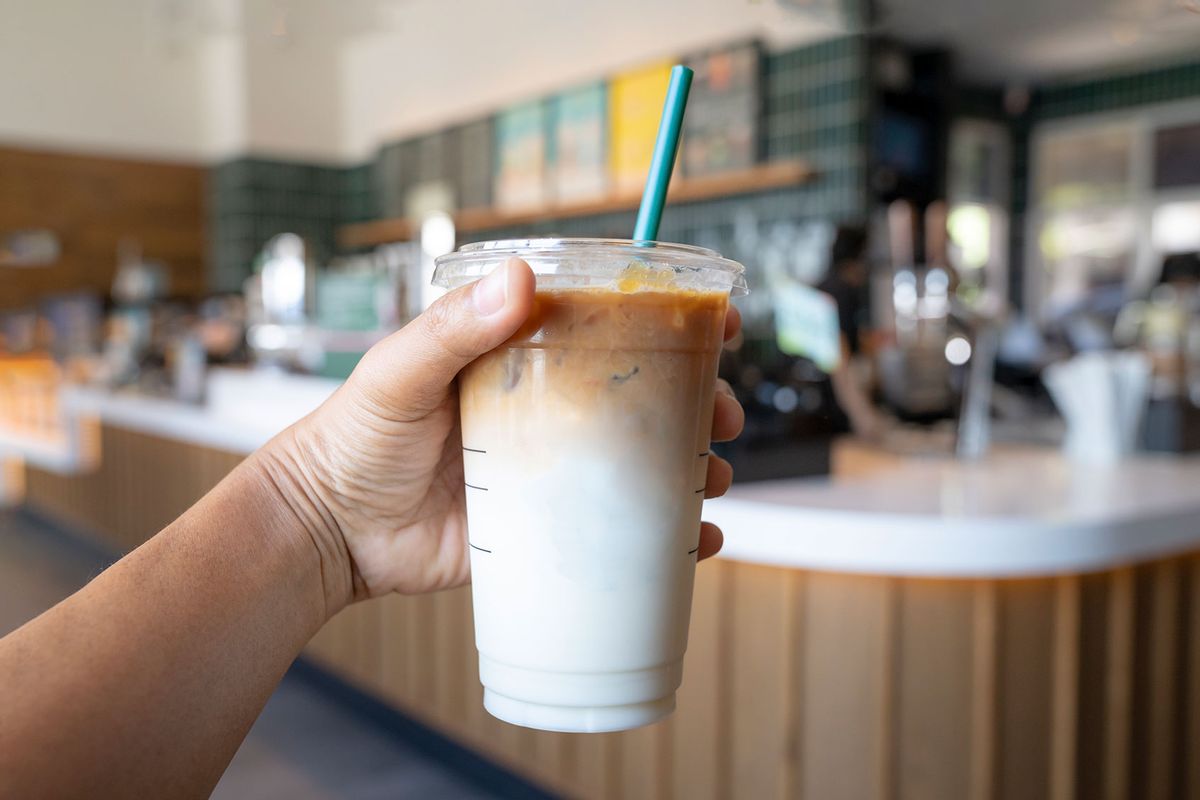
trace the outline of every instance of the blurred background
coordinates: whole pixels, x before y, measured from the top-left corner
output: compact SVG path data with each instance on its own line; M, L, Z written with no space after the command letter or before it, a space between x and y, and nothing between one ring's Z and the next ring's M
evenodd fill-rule
M711 509L727 533L726 557L701 569L686 683L675 720L633 733L577 738L519 730L488 719L479 707L467 589L430 598L391 598L346 611L315 640L217 792L232 796L400 796L973 797L1200 797L1200 499L1200 241L1200 5L1193 0L673 0L558 3L408 0L0 0L0 508L0 631L19 624L173 519L253 449L327 398L368 348L430 304L432 259L470 241L529 237L630 237L671 64L686 63L697 72L660 239L708 247L745 264L752 293L738 300L745 331L722 354L721 370L748 411L745 436L716 450L734 462L738 486ZM288 737L305 714L338 736Z

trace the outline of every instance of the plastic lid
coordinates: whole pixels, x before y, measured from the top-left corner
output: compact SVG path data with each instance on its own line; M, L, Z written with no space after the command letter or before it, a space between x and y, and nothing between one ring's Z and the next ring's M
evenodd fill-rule
M512 256L520 257L532 267L541 288L564 288L609 285L622 277L628 268L672 271L670 284L673 288L707 291L728 291L733 295L745 295L748 290L742 265L706 248L670 243L606 239L543 238L493 241L464 245L459 251L436 258L433 285L451 289L473 281L491 272L499 263Z

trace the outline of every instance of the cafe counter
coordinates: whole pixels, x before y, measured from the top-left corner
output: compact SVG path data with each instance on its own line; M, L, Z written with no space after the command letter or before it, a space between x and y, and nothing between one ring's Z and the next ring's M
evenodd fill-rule
M420 597L389 597L352 606L327 624L307 649L309 656L376 697L552 790L579 797L868 799L945 798L1200 797L1200 568L1200 459L1139 457L1108 468L1076 468L1048 449L1000 447L980 462L894 456L848 441L835 446L833 477L736 485L726 498L706 503L706 516L726 530L724 553L699 566L685 675L676 713L660 724L624 733L579 735L539 732L500 723L482 709L467 588ZM206 408L74 389L61 399L69 423L95 427L97 457L88 463L26 462L24 488L29 506L121 548L132 548L173 519L262 442L321 402L337 385L320 380L217 370ZM0 458L20 459L19 443L0 434Z

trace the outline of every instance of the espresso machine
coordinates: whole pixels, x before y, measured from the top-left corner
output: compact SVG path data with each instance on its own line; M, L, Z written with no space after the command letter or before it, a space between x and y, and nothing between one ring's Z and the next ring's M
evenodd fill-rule
M246 282L244 288L247 318L247 344L258 363L288 368L304 365L311 357L306 358L306 342L305 331L311 317L315 290L315 269L309 258L309 250L301 237L292 233L282 233L269 240L260 256L257 271Z
M876 329L894 333L878 354L880 386L885 402L902 419L918 422L932 421L952 416L955 410L956 394L951 383L951 369L955 354L946 352L951 336L951 301L956 285L955 273L946 260L946 205L940 201L930 204L924 215L924 263L917 263L915 250L916 216L912 205L906 200L896 200L887 209L887 223L891 269L882 278L884 285L876 293L882 301L875 304L877 310Z

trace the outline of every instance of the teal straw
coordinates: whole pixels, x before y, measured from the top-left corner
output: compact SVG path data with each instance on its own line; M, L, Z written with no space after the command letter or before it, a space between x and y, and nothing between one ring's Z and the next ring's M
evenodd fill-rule
M657 237L669 183L676 159L686 104L694 72L683 65L676 65L672 69L650 168L638 213L633 239L637 241L654 241Z

